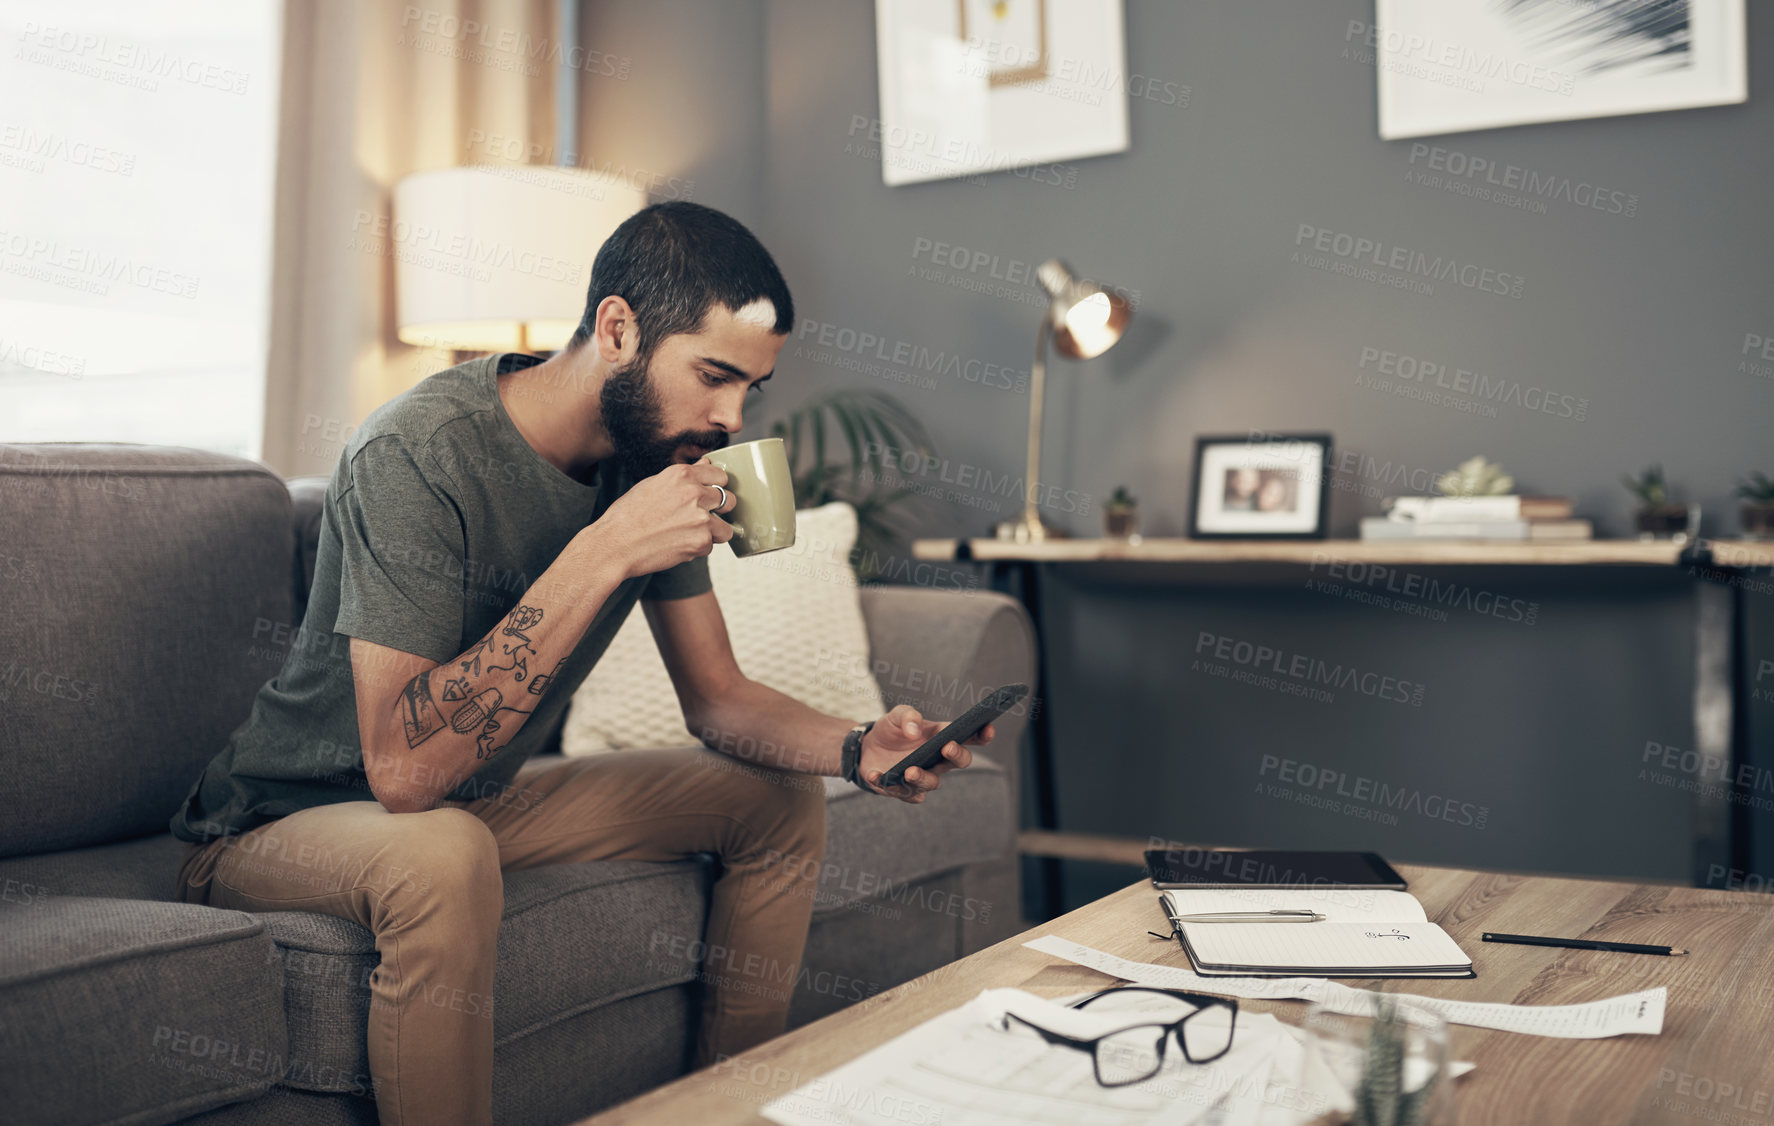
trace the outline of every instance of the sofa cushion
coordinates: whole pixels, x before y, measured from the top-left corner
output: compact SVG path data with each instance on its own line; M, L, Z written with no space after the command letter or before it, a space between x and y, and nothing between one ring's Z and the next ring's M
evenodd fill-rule
M698 967L689 957L704 925L709 872L701 861L666 864L623 861L562 865L504 873L505 899L496 974L495 1036L502 1044L570 1016L627 997L695 980ZM289 1040L287 1085L312 1091L368 1091L367 1028L370 977L379 961L370 931L341 918L306 912L252 914L270 936L264 957L280 963ZM44 855L0 860L0 902L23 911L85 895L170 900L185 844L165 836ZM478 1004L478 999L450 998L449 1003Z
M916 885L926 877L1001 856L1015 847L1008 831L1011 800L1005 771L983 755L977 755L971 767L944 775L941 787L918 805L866 794L847 781L827 777L827 849L815 902L817 912L839 909L862 900L879 898L920 908L947 912L948 906L921 901L925 891Z
M595 1113L675 1079L688 1069L690 1036L696 1016L695 1001L688 988L682 987L651 992L568 1018L540 1033L500 1047L494 1059L493 1116L499 1126L554 1126ZM376 1106L371 1100L278 1087L262 1097L215 1110L181 1122L180 1126L377 1126Z
M264 1096L224 1107L181 1121L178 1126L379 1126L375 1102L368 1098L352 1098L339 1095L299 1091L286 1087L276 1087Z
M60 896L0 907L0 1060L0 1106L8 1122L161 1124L266 1091L282 1075L288 1056L279 965L264 924L249 914L184 904Z
M698 979L695 940L702 936L709 871L700 863L595 862L506 872L494 1016L497 1043L509 1045L538 1030L606 1005ZM919 806L865 795L840 779L827 779L828 845L816 901L816 931L876 900L896 913L892 919L871 912L863 922L881 935L906 936L910 918L947 931L968 920L956 913L979 909L929 877L1005 853L1010 798L1004 770L981 754L969 770L948 774L941 789ZM325 1092L363 1091L369 1086L366 1044L370 977L378 961L370 932L345 920L303 911L254 915L275 944L264 954L281 969L288 1041L283 1081L288 1087ZM184 844L163 835L52 854L0 860L0 900L27 911L82 895L170 899ZM812 966L820 944L808 947ZM1013 903L989 909L1015 911Z
M66 851L0 859L0 902L27 904L46 898L72 896L176 902L175 885L177 873L186 845L165 833L154 836Z
M708 572L725 621L735 661L746 676L829 715L871 719L883 713L881 691L870 670L868 637L850 559L858 528L855 510L847 503L835 502L796 512L796 543L788 549L740 559L727 544L717 544L708 557ZM619 629L608 650L576 690L562 732L561 747L570 756L649 747L697 747L705 740L686 728L682 707L644 614L631 614Z
M686 956L702 933L709 880L706 865L696 861L668 864L623 861L561 865L504 873L505 904L499 940L493 1015L496 1045L506 1045L555 1023L614 1002L694 980L699 966ZM276 944L283 969L291 1058L310 1065L284 1079L288 1085L310 1090L345 1091L368 1085L367 1028L371 976L379 960L369 931L343 919L303 912L260 914ZM437 1003L480 1008L485 999L451 995Z
M1010 795L1005 771L982 754L968 770L949 773L940 789L919 807L888 800L871 800L846 781L824 778L828 804L828 844L815 909L832 910L868 897L913 895L904 885L970 863L997 858L1014 846L1005 839L1004 826L1010 823ZM173 900L173 884L185 845L167 834L153 837L44 855L0 859L0 902L27 902L47 896L100 896ZM329 917L290 912L294 918L318 920L309 927L348 926L351 941L335 952L372 951L368 931ZM507 917L515 900L543 877L536 871L506 873ZM280 922L272 930L281 943L285 933Z
M202 451L129 445L0 445L0 574L7 576L5 611L0 617L0 759L9 784L0 793L0 857L130 838L163 829L203 767L248 713L255 693L281 666L282 649L261 644L269 633L289 630L292 542L288 493L280 479L258 463Z
M508 1045L553 1023L634 996L697 980L710 872L702 863L591 862L507 872L496 981L495 1042ZM1004 838L1010 799L1004 771L983 756L969 770L949 774L940 790L919 806L866 796L849 784L828 778L828 852L814 906L823 915L873 897L920 915L954 918L974 905L924 882L927 876L1003 855L1013 844ZM276 943L283 964L292 1058L312 1059L331 1085L308 1089L349 1091L367 1072L366 1040L370 977L378 961L370 932L346 920L301 911L260 915ZM291 1074L288 1084L303 1087L303 1076Z

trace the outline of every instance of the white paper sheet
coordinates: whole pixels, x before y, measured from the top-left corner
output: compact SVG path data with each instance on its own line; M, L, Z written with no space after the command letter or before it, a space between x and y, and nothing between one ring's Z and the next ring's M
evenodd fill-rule
M1406 1002L1437 1011L1451 1023L1560 1038L1586 1039L1628 1034L1661 1034L1668 989L1662 986L1583 1004L1536 1006L1459 1001L1408 994L1386 994ZM1205 977L1183 968L1135 962L1049 934L1023 944L1033 949L1083 965L1117 978L1157 986L1252 999L1297 999L1317 1002L1337 1012L1370 1016L1377 993L1321 978L1255 978Z
M1240 1017L1232 1051L1212 1064L1189 1065L1172 1049L1162 1073L1141 1084L1107 1089L1096 1082L1089 1054L994 1027L988 1014L1009 1007L1044 1020L1063 1021L1050 1002L1012 990L992 990L969 1004L944 1014L761 1108L763 1116L786 1126L896 1126L922 1122L954 1126L1178 1126L1211 1121L1210 1110L1222 1126L1259 1126L1264 1109L1278 1100L1265 1101L1278 1044L1285 1041L1299 1051L1295 1032L1265 1013ZM1275 1120L1285 1126L1304 1118L1283 1117ZM1329 1095L1310 1101L1329 1106Z
M1240 1013L1231 1051L1209 1064L1193 1065L1179 1058L1173 1045L1160 1074L1142 1084L1107 1089L1096 1082L1088 1053L1046 1042L1033 1033L1003 1031L1000 1019L1004 1012L1016 1012L1053 1031L1090 1037L1137 1021L1140 1004L1109 1013L1069 1010L1064 1003L1013 989L994 988L760 1108L763 1116L784 1126L900 1126L925 1123L960 1126L1301 1126L1334 1106L1349 1105L1349 1096L1327 1068L1309 1070L1303 1032L1266 1014ZM1471 1070L1471 1063L1455 1062L1448 1067L1451 1078Z

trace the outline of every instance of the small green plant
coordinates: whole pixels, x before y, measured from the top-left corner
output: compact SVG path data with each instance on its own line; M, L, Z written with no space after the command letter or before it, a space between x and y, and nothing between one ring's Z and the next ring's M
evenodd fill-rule
M1760 504L1774 504L1774 478L1760 472L1751 473L1750 479L1736 488L1734 495L1749 502Z
M1437 478L1436 486L1444 495L1456 497L1471 497L1508 495L1514 487L1514 479L1497 464L1488 462L1481 454L1468 460Z
M1642 510L1651 510L1671 507L1670 495L1664 471L1660 464L1654 464L1644 469L1638 476L1622 475L1622 484L1639 500Z
M894 508L919 490L902 484L904 459L914 456L920 464L932 451L931 439L920 421L897 401L880 392L845 390L815 397L772 425L770 436L784 439L798 508L809 508L836 501L848 502L857 511L858 537L851 562L859 582L879 577L886 554L903 531ZM828 439L845 447L835 460L828 460Z
M1136 499L1132 496L1125 486L1116 486L1106 504L1107 509L1123 511L1134 508L1137 503Z

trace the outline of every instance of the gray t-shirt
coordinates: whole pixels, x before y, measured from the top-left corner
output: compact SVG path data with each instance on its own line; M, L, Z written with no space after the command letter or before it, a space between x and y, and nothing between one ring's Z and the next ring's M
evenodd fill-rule
M585 485L542 458L517 430L498 395L496 374L538 362L532 356L486 356L438 373L374 411L346 445L325 495L313 584L304 621L291 632L282 669L257 695L249 717L208 765L170 825L173 835L191 842L238 833L304 808L341 801L372 800L363 766L349 646L353 636L442 663L469 649L509 612L579 530L599 518L633 483L613 460L598 464ZM551 738L575 690L605 650L637 599L684 598L711 590L706 560L696 558L675 568L626 581L614 590L559 670L531 670L552 677L529 719L500 754L448 795L458 800L498 795L527 757Z

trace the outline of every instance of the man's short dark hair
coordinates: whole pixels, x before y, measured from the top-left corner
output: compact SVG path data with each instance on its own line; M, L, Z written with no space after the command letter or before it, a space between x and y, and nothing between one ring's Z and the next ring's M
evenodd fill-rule
M661 341L672 335L697 332L715 302L735 312L763 296L775 306L774 333L787 334L795 323L792 297L771 255L743 224L718 210L688 201L667 201L647 207L624 221L600 248L594 261L583 318L568 347L576 348L594 336L597 307L607 296L621 296L633 310L639 335L638 363L645 364Z

